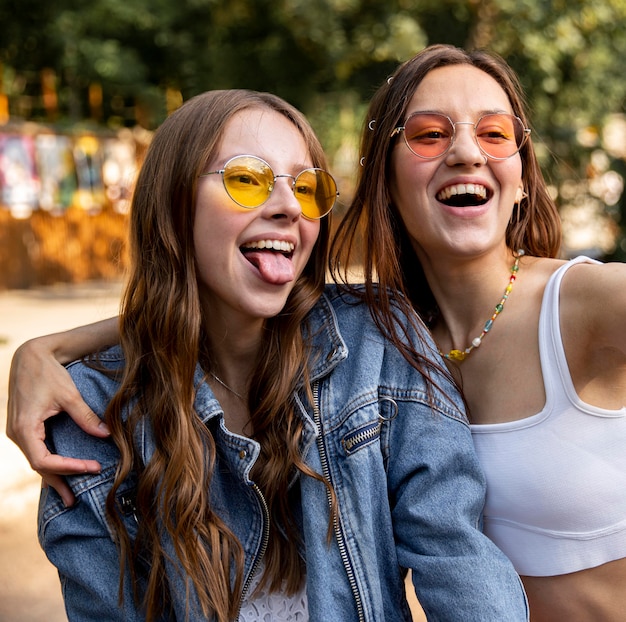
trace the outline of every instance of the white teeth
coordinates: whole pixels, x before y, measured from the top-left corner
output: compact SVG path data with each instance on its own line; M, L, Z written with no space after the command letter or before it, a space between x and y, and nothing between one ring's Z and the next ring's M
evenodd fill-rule
M477 196L483 199L487 199L487 189L483 185L469 183L467 184L457 184L452 186L448 186L438 193L437 198L439 200L446 200L453 196L458 195L467 194Z
M244 245L244 248L255 249L269 249L284 252L292 252L296 246L294 244L286 241L267 239L269 240L261 240L248 243Z

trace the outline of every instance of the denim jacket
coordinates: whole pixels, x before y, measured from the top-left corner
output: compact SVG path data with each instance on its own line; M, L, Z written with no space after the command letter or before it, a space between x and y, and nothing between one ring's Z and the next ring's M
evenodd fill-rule
M303 392L295 397L304 426L301 448L307 464L331 483L338 499L338 515L332 540L328 544L329 502L326 486L310 477L299 476L291 496L301 523L309 613L311 622L388 622L412 620L403 589L406 569L411 569L415 590L429 620L452 622L515 622L528 620L527 601L520 581L509 561L481 531L481 516L485 495L485 480L474 451L469 426L455 388L442 376L433 376L433 394L429 397L424 379L378 331L366 307L331 285L309 316L308 328L314 344L312 372L313 406ZM103 472L67 478L78 501L67 509L52 488L42 490L38 524L40 543L51 561L58 569L70 621L101 620L127 622L145 619L134 604L129 579L125 579L123 604L118 603L119 559L103 509L114 475L119 452L111 441L87 436L65 414L52 419L47 436L53 452L99 460ZM245 591L263 555L268 523L263 497L248 475L260 451L256 441L229 432L224 425L222 410L198 366L196 411L215 437L219 453L210 492L214 507L240 540L245 552ZM90 407L100 416L118 386L114 380L78 361L67 368ZM185 583L173 568L168 574L174 610L167 619L185 620ZM118 495L131 535L137 531L133 514L133 481L127 481ZM154 449L148 421L138 435L145 461ZM121 350L116 346L102 355L101 362L114 369L124 364ZM437 353L424 328L430 355ZM190 621L204 619L192 612Z

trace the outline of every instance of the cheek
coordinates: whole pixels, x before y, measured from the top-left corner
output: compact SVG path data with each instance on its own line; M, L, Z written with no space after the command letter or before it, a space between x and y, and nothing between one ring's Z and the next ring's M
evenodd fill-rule
M232 254L231 249L234 245L242 226L237 220L237 215L221 209L216 204L210 205L205 202L197 204L194 220L193 231L194 251L197 263L200 267L207 268L213 265L217 269L225 269Z
M419 222L428 208L428 183L432 176L423 162L410 162L400 161L393 168L390 176L389 191L391 200L406 227L410 228L412 223Z
M302 248L303 253L302 254L303 258L302 265L304 266L308 262L313 248L318 238L321 227L320 221L307 221L303 217L300 232Z
M497 167L492 167L497 178L503 188L512 188L515 193L522 180L522 161L518 154L516 157L498 163Z
M416 200L422 200L427 191L428 185L436 170L437 163L420 159L412 154L406 150L396 150L392 157L390 179L390 196L400 209L402 203L407 202L412 203Z

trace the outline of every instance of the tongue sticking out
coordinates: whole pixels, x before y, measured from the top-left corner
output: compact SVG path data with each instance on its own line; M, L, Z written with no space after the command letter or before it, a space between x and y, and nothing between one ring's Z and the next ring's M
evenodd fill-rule
M295 279L295 273L292 261L280 252L264 250L247 250L244 254L247 260L257 268L261 275L262 279L271 284L280 285L290 282Z

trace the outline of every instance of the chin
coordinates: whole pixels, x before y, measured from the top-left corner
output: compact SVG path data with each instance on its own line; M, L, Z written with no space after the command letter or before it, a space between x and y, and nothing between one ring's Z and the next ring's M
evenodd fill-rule
M256 318L266 320L270 319L278 315L283 311L287 301L287 297L279 301L276 301L265 304L256 305L248 310L250 315Z

